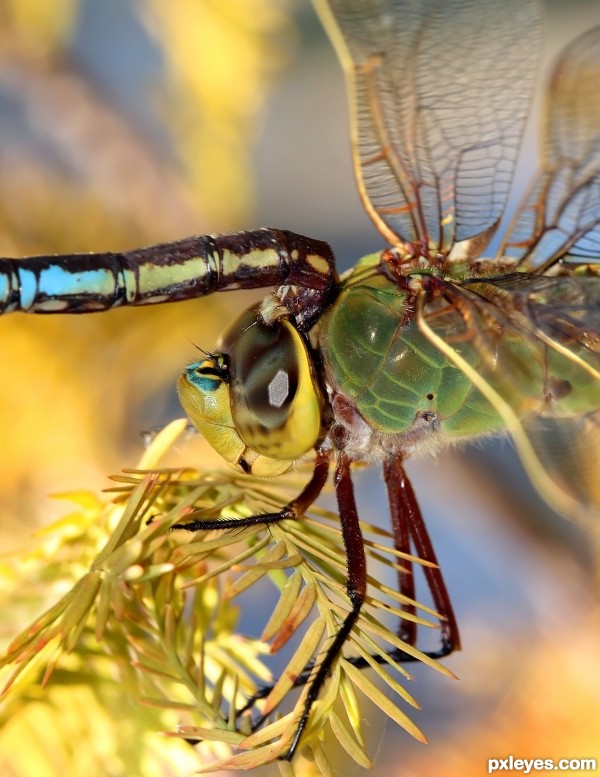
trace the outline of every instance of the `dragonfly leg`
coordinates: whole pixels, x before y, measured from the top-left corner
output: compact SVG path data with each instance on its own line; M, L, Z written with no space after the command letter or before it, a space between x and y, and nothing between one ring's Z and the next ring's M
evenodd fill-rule
M367 582L366 559L350 471L350 459L341 452L336 470L335 483L341 523L342 536L347 557L347 570L346 591L351 603L351 607L318 667L314 673L314 662L308 665L294 684L297 688L311 682L291 745L281 760L289 761L293 758L307 724L312 706L318 697L335 660L339 655L358 617L365 598ZM186 524L177 524L172 527L192 531L227 528L270 523L288 518L299 518L321 492L328 475L330 452L319 449L312 478L299 496L277 513L254 516L244 519L221 519L213 521L196 521ZM267 696L273 686L264 686L236 713L236 717L251 709L256 701ZM256 731L262 724L265 718L261 717L254 721L252 728ZM200 740L194 738L187 740L192 744Z
M158 435L166 426L168 424L160 424L147 429L141 430L140 435L144 448L147 449ZM193 433L197 434L197 430L189 420L185 427L186 434Z
M351 607L313 676L309 679L310 685L292 743L282 760L290 761L293 757L308 722L312 705L316 701L336 659L339 655L360 613L366 593L367 581L366 558L350 472L350 459L342 452L339 457L335 475L335 484L341 524L341 528L347 562L346 592L351 603Z
M410 554L410 540L409 521L405 520L406 514L402 483L397 480L393 460L387 459L384 464L384 475L390 508L390 517L393 533L395 550L403 553ZM402 595L411 600L415 600L415 581L412 562L402 558L400 562L402 569L397 570L398 589ZM417 630L417 625L413 620L401 619L397 635L404 641L413 646L416 644ZM404 609L411 615L416 615L416 607L412 604L407 604Z
M438 659L460 649L460 636L457 622L446 586L438 564L436 555L410 481L404 469L402 456L398 455L384 463L384 479L387 487L395 549L402 552L411 553L412 546L420 558L436 565L424 567L424 574L436 609L441 617L441 629L440 648L430 651L423 651L428 657ZM401 593L411 599L415 600L415 588L412 564L403 560L404 569L398 572L398 585ZM407 619L401 621L397 634L410 645L416 645L417 624ZM399 649L395 649L388 654L391 660L404 663L419 660L418 655L413 655ZM368 663L363 657L353 656L346 659L358 668L368 668ZM308 669L297 677L296 685L301 686L308 681L310 674ZM369 658L378 663L386 663L386 657L376 654ZM405 608L407 612L415 614L415 606L409 603ZM254 696L255 701L265 696Z
M404 468L402 456L398 455L384 462L384 479L387 487L395 549L400 551L410 553L412 544L418 557L435 565L422 567L436 609L441 617L441 644L439 650L426 655L438 658L460 649L460 638L458 626L449 595L424 521L412 486ZM415 588L412 563L402 562L406 569L398 572L399 591L411 599L415 599ZM398 635L413 646L416 641L417 624L408 620L401 620ZM406 608L409 613L415 614L415 605L409 604ZM395 651L394 658L402 658L402 651Z
M412 487L404 469L402 457L398 456L387 461L384 467L384 477L388 493L395 549L411 554L411 541L419 557L436 565L435 567L424 567L426 578L436 609L442 617L440 649L432 651L422 651L429 657L439 659L460 648L460 637L457 622L443 578L437 563L437 559ZM403 561L405 569L398 572L398 584L400 592L411 599L415 599L415 588L411 565ZM411 646L416 642L417 631L415 622L403 620L397 634ZM237 713L238 716L250 710L256 702L267 697L272 689L273 685L266 685L258 690ZM419 660L418 656L396 649L389 653L389 659L404 663ZM294 686L301 687L311 680L314 664L310 663L296 679ZM351 656L346 659L358 668L368 668L369 664L361 656ZM370 657L372 661L382 664L387 662L388 658L376 653ZM265 719L259 718L253 723L253 730L258 729ZM333 660L332 657L320 682L321 686ZM356 550L354 542L351 552L346 546L348 558ZM341 639L341 645L351 629L351 624ZM407 612L415 612L414 606L406 605ZM339 489L338 498L340 502L340 515L343 515ZM337 653L342 648L336 645ZM294 741L296 747L299 734ZM313 693L312 702L317 697ZM313 686L318 678L314 677Z
M318 497L326 482L329 470L330 450L319 448L316 452L315 464L311 478L300 494L286 505L279 512L255 515L244 518L221 518L196 520L185 523L175 524L170 528L186 530L191 532L232 529L268 524L288 519L300 519Z

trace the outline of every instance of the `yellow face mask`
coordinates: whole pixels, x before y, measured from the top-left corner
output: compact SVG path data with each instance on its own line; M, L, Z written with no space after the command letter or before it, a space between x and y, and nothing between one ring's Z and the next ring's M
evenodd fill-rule
M322 400L311 357L304 339L289 321L281 318L269 327L258 317L258 308L251 308L240 317L221 340L222 353L212 354L189 365L179 379L177 387L180 401L190 420L216 451L228 462L246 472L262 477L276 476L288 470L294 461L312 449L320 436Z

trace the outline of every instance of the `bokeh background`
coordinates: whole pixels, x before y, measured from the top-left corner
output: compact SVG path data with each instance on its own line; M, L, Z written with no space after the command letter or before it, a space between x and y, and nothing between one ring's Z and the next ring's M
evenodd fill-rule
M123 249L200 233L269 226L286 228L330 241L344 268L383 244L360 206L352 176L343 81L335 58L309 3L298 0L185 0L169 4L156 0L4 0L0 5L0 256ZM413 691L423 706L415 719L431 740L425 747L374 714L368 721L377 774L414 776L486 774L488 758L600 758L600 635L595 540L553 514L531 491L508 442L476 444L438 459L411 463L410 468L462 627L463 651L446 662L461 679L453 683L417 666ZM33 532L64 510L46 495L66 489L107 487L106 475L134 463L142 451L141 433L179 415L174 380L197 346L210 349L223 326L246 302L235 296L91 316L9 316L0 321L0 537L5 553L26 543ZM548 2L546 62L580 32L600 22L598 2ZM357 478L364 517L374 522L386 520L379 474L361 471ZM0 732L0 774L30 774L31 764L3 770L11 740ZM535 121L527 141L524 168L534 165Z

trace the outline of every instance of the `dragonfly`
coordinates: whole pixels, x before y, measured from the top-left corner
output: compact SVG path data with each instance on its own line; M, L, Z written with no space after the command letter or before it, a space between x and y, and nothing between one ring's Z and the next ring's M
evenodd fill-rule
M316 6L339 57L347 79L355 175L362 203L388 247L362 258L341 278L328 243L276 228L196 237L124 252L0 258L0 312L85 313L184 300L237 289L270 288L262 302L246 311L225 333L216 348L188 366L178 380L179 399L191 422L229 465L254 476L277 477L313 452L312 476L301 492L278 512L241 518L201 519L173 527L195 532L299 520L321 494L332 470L347 564L346 592L351 606L315 672L307 669L297 680L311 685L286 758L293 758L316 701L358 618L367 596L367 566L351 472L359 462L382 467L395 550L425 559L424 575L440 622L439 645L425 654L440 659L461 647L457 619L405 465L407 459L487 435L509 433L535 487L560 513L590 523L600 514L600 240L600 26L579 37L559 56L547 91L541 163L530 188L512 215L506 211L531 103L540 48L540 10L535 0L372 0L317 0ZM398 574L398 587L408 603L415 600L415 578L408 562ZM419 634L413 619L399 621L398 634L407 645L417 646ZM415 653L393 650L390 660L412 660Z

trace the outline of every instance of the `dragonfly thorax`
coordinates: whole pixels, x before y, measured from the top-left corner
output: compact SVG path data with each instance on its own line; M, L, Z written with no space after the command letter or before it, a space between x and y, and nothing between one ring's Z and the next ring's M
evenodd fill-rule
M359 263L355 271L346 277L339 296L320 322L318 340L326 384L335 423L332 432L335 444L354 458L375 462L400 453L433 452L452 442L497 431L502 428L502 420L468 378L459 370L428 340L419 328L418 309L423 307L431 317L444 308L441 293L443 279L440 273L420 270L396 278L373 256ZM470 345L467 341L456 346L464 350Z

